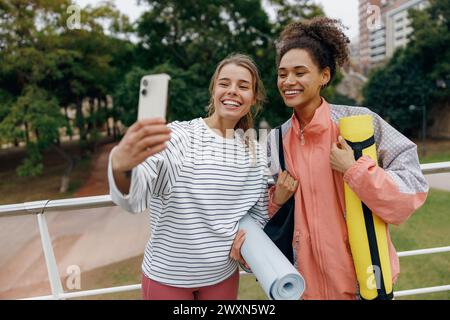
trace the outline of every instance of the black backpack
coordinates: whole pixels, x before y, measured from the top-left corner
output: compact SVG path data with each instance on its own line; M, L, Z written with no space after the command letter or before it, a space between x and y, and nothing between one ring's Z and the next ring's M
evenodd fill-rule
M293 249L292 245L294 229L294 211L295 207L294 194L278 211L269 221L264 228L264 231L291 263L294 264ZM279 143L278 147L279 151L279 159L281 170L286 170L285 165L284 152L281 126L274 129L279 131Z

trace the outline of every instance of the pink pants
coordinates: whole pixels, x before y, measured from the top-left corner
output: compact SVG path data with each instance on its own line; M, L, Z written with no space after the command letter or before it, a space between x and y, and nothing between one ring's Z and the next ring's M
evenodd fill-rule
M143 300L237 300L239 284L239 271L237 270L233 275L221 282L214 285L192 288L182 288L165 285L148 278L142 272L142 294Z

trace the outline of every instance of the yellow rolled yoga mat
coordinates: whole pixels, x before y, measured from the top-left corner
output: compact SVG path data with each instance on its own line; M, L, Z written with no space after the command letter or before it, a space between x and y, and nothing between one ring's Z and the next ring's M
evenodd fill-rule
M365 300L385 300L393 298L392 277L387 238L387 225L362 202L346 183L344 183L346 211L346 220L350 245L357 277L359 285L361 298ZM363 155L367 155L377 163L377 157L374 136L373 118L370 114L340 118L340 134L354 150L356 160Z

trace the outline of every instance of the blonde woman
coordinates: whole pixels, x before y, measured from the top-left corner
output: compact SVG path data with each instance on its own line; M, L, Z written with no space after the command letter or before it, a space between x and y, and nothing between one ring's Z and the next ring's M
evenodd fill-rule
M229 254L238 229L238 222L247 212L263 226L268 219L267 208L268 203L267 182L265 171L267 164L264 153L256 142L241 133L253 127L253 117L260 108L265 96L262 82L254 62L247 56L238 54L230 56L219 63L211 80L210 89L211 96L208 117L180 122L176 121L166 125L162 120L152 119L139 121L130 127L118 146L113 149L110 156L109 173L110 191L113 201L127 210L135 213L150 209L151 227L151 236L146 248L142 265L142 291L144 299L177 299L184 300L225 299L237 299L239 277L238 264Z

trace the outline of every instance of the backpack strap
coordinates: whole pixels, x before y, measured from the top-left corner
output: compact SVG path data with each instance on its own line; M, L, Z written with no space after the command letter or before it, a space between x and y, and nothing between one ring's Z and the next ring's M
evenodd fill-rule
M284 153L283 142L282 131L282 127L281 125L275 128L278 132L279 140L278 146L278 150L280 166L281 170L284 171L286 170L285 163Z

